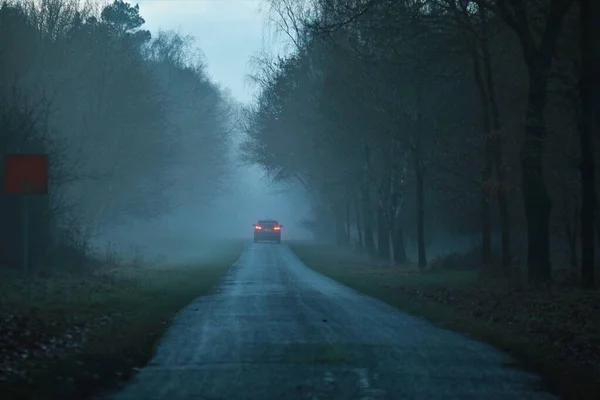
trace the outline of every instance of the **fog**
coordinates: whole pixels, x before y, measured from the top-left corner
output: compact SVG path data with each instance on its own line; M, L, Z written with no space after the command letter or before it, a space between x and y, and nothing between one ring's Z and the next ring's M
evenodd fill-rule
M252 224L263 218L277 219L283 226L283 240L311 240L353 248L362 247L361 222L356 219L356 194L339 190L339 171L355 169L356 160L344 154L328 154L330 143L318 143L335 131L332 127L306 128L306 121L294 117L300 105L280 117L264 114L266 96L277 73L276 56L292 52L275 39L265 42L267 35L250 34L252 46L235 48L230 40L236 36L243 47L243 29L235 34L235 23L243 20L242 14L233 14L230 20L214 2L203 11L217 10L218 18L206 26L219 32L230 31L220 39L229 46L220 46L206 30L192 29L191 33L170 22L160 4L143 2L141 8L120 0L109 4L56 1L3 2L0 25L9 34L3 35L0 89L3 110L9 110L0 121L7 135L3 144L5 153L48 152L51 160L49 202L36 204L36 241L40 262L51 254L61 263L95 254L98 258L115 252L123 259L142 258L174 261L200 257L209 249L203 244L216 240L252 240ZM427 245L432 256L467 250L474 245L473 233L442 235L440 229L429 232ZM19 200L3 198L7 219L5 233L19 229ZM406 255L416 257L416 239L411 228L405 230ZM12 264L20 257L16 243L6 242L5 262ZM262 15L253 15L253 28L263 30ZM405 215L406 223L412 225L413 205ZM29 126L26 136L16 119ZM316 134L313 144L302 139ZM145 9L152 18L149 24L144 18ZM229 69L221 67L229 63L236 64ZM375 238L382 234L369 229ZM245 93L239 83L245 82Z
M277 219L284 227L283 235L286 240L312 240L312 234L301 226L302 221L310 219L312 215L310 199L299 185L292 183L274 183L261 167L247 163L241 155L240 147L248 137L239 128L239 114L235 111L229 115L231 130L228 135L226 161L227 173L215 188L209 188L209 196L193 176L198 173L193 166L178 164L174 169L175 174L190 177L189 181L179 183L194 188L191 192L182 187L172 187L171 200L176 206L170 211L149 219L130 219L124 223L107 227L95 237L94 246L99 249L109 246L125 258L142 257L148 260L166 260L173 262L198 259L208 255L202 253L213 250L205 244L222 240L233 240L252 241L253 225L258 219ZM232 99L232 107L244 107Z
M283 240L317 240L399 264L418 262L423 269L433 259L452 253L474 252L506 267L525 256L524 241L538 225L524 222L540 210L523 206L520 155L522 109L527 109L527 76L516 41L487 72L487 82L470 75L474 62L467 56L484 50L459 47L441 57L440 51L454 35L425 35L421 22L407 23L402 34L416 37L414 44L399 44L390 54L384 28L365 33L373 43L362 43L362 32L337 28L326 41L311 19L331 13L324 3L267 1L262 11L254 1L230 13L231 2L143 2L141 7L120 0L104 3L63 0L4 1L0 10L0 145L4 153L47 153L51 157L49 196L35 200L30 211L36 262L66 263L111 249L126 257L185 259L207 250L199 243L215 240L251 240L253 223L262 218L274 218L284 225ZM547 146L552 159L544 192L555 203L543 237L552 240L551 257L559 264L577 265L578 171L568 168L577 150L571 128L576 114L566 95L551 98L551 131L571 133L549 137ZM23 199L2 195L2 263L19 264ZM489 39L489 52L498 51L515 38L506 30ZM493 132L502 133L502 143L490 141ZM325 6L320 15L305 8ZM348 8L331 17L344 20ZM566 32L570 41L575 37L572 25Z
M208 205L195 203L193 197L176 209L155 219L130 222L126 225L108 228L95 242L96 246L101 248L109 243L126 257L142 256L150 260L157 259L175 262L197 259L205 256L202 252L207 251L205 243L215 240L237 240L252 241L253 223L262 218L276 219L284 225L283 236L285 240L310 240L313 236L300 225L301 221L311 217L310 205L304 192L296 187L279 187L268 180L264 173L255 167L237 167L226 189L221 193L217 193ZM233 151L232 158L237 157Z
M292 180L275 184L262 168L242 157L240 146L245 140L243 111L255 100L237 91L233 93L223 80L228 75L218 74L200 45L206 43L171 24L147 24L139 7L126 2L97 3L55 0L3 2L0 11L0 129L3 133L0 144L4 154L48 153L50 161L50 191L46 201L40 197L33 202L31 232L35 263L65 263L117 252L121 258L142 257L148 259L178 260L201 255L208 250L201 243L214 240L252 240L252 223L262 218L275 218L283 224L285 239L310 238L310 233L300 228L300 222L311 216L311 207L304 192ZM20 198L1 195L4 244L0 261L8 265L19 264L19 242L23 204ZM248 81L244 74L249 55L257 49L250 49L243 62L229 72L238 83Z
M179 205L167 213L148 220L130 220L123 224L108 227L94 238L95 247L115 246L120 253L128 257L141 254L150 259L156 258L173 259L199 257L199 242L218 239L252 240L252 224L263 218L277 219L284 227L283 238L291 240L310 240L313 235L301 226L301 222L311 217L311 202L305 191L295 183L275 184L262 168L243 161L238 148L247 136L239 130L237 115L231 115L232 133L228 146L228 177L218 190L214 190L207 201L205 196L175 195L173 200ZM253 102L259 88L247 78L252 68L249 62L256 52L269 51L283 51L273 37L266 41L260 1L244 1L236 3L240 12L231 12L231 6L214 2L201 3L170 2L167 8L163 2L140 1L140 13L146 20L144 27L156 35L157 31L175 29L181 36L187 36L202 57L206 76L215 82L237 110ZM194 170L179 167L175 173L193 177ZM189 185L197 184L191 179Z

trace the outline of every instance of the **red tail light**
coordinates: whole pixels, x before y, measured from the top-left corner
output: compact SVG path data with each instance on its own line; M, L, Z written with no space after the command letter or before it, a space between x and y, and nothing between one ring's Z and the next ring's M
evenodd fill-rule
M278 231L282 228L280 226L276 226L275 225L274 230Z

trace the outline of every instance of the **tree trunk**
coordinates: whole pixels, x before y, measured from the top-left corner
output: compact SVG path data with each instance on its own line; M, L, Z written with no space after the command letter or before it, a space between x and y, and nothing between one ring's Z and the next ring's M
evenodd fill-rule
M370 197L368 188L362 188L363 209L364 241L365 248L369 256L376 256L376 249L373 234L372 215L372 211Z
M363 145L364 169L363 183L361 189L364 229L364 239L365 247L369 256L374 257L376 256L377 251L374 240L373 233L373 208L371 207L370 188L370 183L369 174L371 166L370 159L371 161L371 150L368 144Z
M482 247L481 251L482 261L482 267L484 272L489 273L492 267L492 246L491 223L491 216L490 193L488 187L492 172L491 165L485 165L483 174L484 182L482 182L481 205L481 229Z
M386 168L386 172L382 176L379 186L378 201L378 255L381 260L391 261L392 259L390 241L393 224L390 217L392 214L392 197L391 199L392 181L393 177L392 175L393 163L390 162L389 166Z
M422 78L421 75L416 83L417 89L416 124L416 128L413 134L413 159L415 172L416 184L417 218L417 238L418 260L418 269L424 269L427 267L427 261L425 237L425 207L424 184L424 167L423 163L421 138L422 130L423 96L422 97L423 85Z
M542 282L551 280L550 241L550 231L549 222L552 205L544 178L543 157L545 141L547 137L547 130L545 122L544 113L546 102L547 78L546 72L531 68L529 77L530 82L525 140L521 150L522 182L522 187L527 225L528 251L527 259L528 265L528 280L532 283Z
M377 223L378 225L377 242L378 257L383 260L390 260L390 241L389 230L384 210L381 206L378 206L377 211Z
M418 262L418 266L421 270L427 267L427 263L425 239L425 220L424 222L425 215L424 192L424 175L422 163L418 152L415 152L414 157L416 180L417 215L417 230Z
M343 214L339 209L334 211L334 215L333 215L335 223L335 227L336 245L343 247L347 245L346 238L346 233Z
M388 215L388 221L391 245L391 254L392 260L395 265L401 265L406 263L407 258L403 234L400 218L398 216L400 206L400 193L394 192L391 197L390 205ZM399 190L397 185L394 185L394 191Z
M529 72L529 88L525 132L525 139L521 149L522 187L527 225L528 251L527 259L529 282L534 283L550 280L551 276L549 221L552 205L544 179L543 156L547 131L544 113L546 104L548 77L565 15L575 0L552 0L548 2L548 10L545 23L539 44L535 40L525 6L525 0L511 0L510 2L502 1L496 3L501 16L518 36L524 60Z
M394 263L400 265L404 265L407 261L407 257L404 239L402 227L399 220L394 223L394 229L392 232L392 240L394 259Z
M351 208L350 197L346 195L345 204L346 208L345 217L345 233L347 244L352 247L353 247L351 231Z
M507 193L508 187L502 157L502 149L500 134L498 134L498 138L494 151L494 158L498 184L498 201L501 235L501 263L504 274L509 274L511 270L512 253L511 246L511 232L510 217L508 205L508 198Z
M569 250L569 260L571 268L571 272L576 273L577 271L579 262L578 257L577 244L579 211L577 206L573 207L569 194L569 189L567 185L563 183L562 188L562 214L564 218L563 228L565 237L566 237Z
M585 288L592 288L595 283L594 275L595 251L594 237L595 185L595 172L593 131L594 127L594 110L592 85L596 69L600 65L594 65L595 56L593 42L593 35L594 23L599 24L600 20L595 20L592 8L592 0L579 0L581 33L580 44L582 59L579 86L579 91L581 103L581 118L579 130L580 135L581 159L580 171L581 175L581 198L582 198L580 215L581 235L581 286Z
M594 200L595 208L595 215L594 220L596 232L596 238L598 247L600 247L600 204L598 201L598 197L596 193L595 196Z
M354 205L356 217L356 227L358 239L358 244L360 253L364 253L364 243L362 227L361 218L360 207L360 203L356 196L354 194Z
M573 223L573 227L572 232L570 232L569 240L570 252L570 262L573 273L577 270L579 259L578 261L577 242L578 237L577 226L577 217L579 213L576 207L574 214ZM568 218L571 219L572 215L567 215Z
M491 233L491 193L493 166L493 153L489 101L489 96L484 81L477 51L474 48L471 55L472 57L474 75L482 104L482 111L484 142L484 154L482 174L481 193L481 225L482 247L482 262L483 270L488 272L491 267L492 252Z
M510 270L511 258L511 245L510 222L507 194L508 186L506 180L506 175L504 167L502 153L503 149L503 145L499 108L497 103L489 47L486 25L482 45L482 53L483 69L486 81L487 95L491 117L492 129L492 150L497 181L497 197L498 203L501 234L501 265L504 273L508 274ZM480 16L484 16L484 10L479 8Z

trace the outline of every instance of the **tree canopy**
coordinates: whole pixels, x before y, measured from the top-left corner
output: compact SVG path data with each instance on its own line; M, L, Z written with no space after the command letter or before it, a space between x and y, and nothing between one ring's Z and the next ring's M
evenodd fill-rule
M528 265L529 279L534 282L550 279L551 263L578 266L578 240L588 243L583 247L593 254L593 232L583 236L577 232L580 196L577 187L597 185L597 178L582 180L572 161L580 157L577 142L580 111L577 82L582 54L576 50L578 42L592 39L577 36L581 23L574 0L497 1L414 0L398 1L375 0L270 0L271 25L292 44L293 54L278 60L260 59L255 76L262 88L255 105L248 111L246 159L262 166L277 180L297 180L313 195L315 215L326 216L334 227L338 244L352 244L371 254L403 264L409 255L423 268L429 264L427 249L456 235L479 235L484 273L511 274L518 260ZM589 149L597 142L597 126L592 127L595 139L586 142ZM600 230L596 199L591 207L596 210L596 231ZM586 155L586 165L591 165L593 157Z
M218 87L208 79L200 53L189 39L173 32L159 32L153 37L146 29L138 6L117 0L100 9L82 6L80 2L65 0L2 2L0 6L0 120L2 154L45 151L50 154L52 183L48 201L40 199L39 212L49 216L36 230L49 232L41 248L51 248L61 232L95 233L107 226L124 223L133 218L151 218L169 211L185 198L199 205L207 203L229 175L229 132L231 128L229 102ZM2 195L2 218L4 235L19 231L19 200ZM9 248L20 248L9 244L0 252L13 262L20 256Z

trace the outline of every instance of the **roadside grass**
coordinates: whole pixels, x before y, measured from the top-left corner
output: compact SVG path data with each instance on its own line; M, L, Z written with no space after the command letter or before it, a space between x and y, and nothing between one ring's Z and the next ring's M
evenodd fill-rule
M208 294L243 251L243 242L214 243L212 255L195 262L190 261L172 266L124 266L77 274L54 274L46 276L27 275L6 271L0 271L0 398L4 400L21 399L86 399L113 390L133 376L137 370L149 361L159 340L174 316L195 298Z
M566 399L596 400L600 398L600 293L580 290L572 287L519 288L501 281L492 282L480 280L476 271L432 271L420 272L412 268L374 267L362 259L358 262L349 262L349 255L327 246L298 243L293 243L289 245L296 255L309 267L365 294L382 300L415 316L424 318L437 325L490 344L511 354L519 363L507 367L520 368L539 374L545 382L547 389Z

